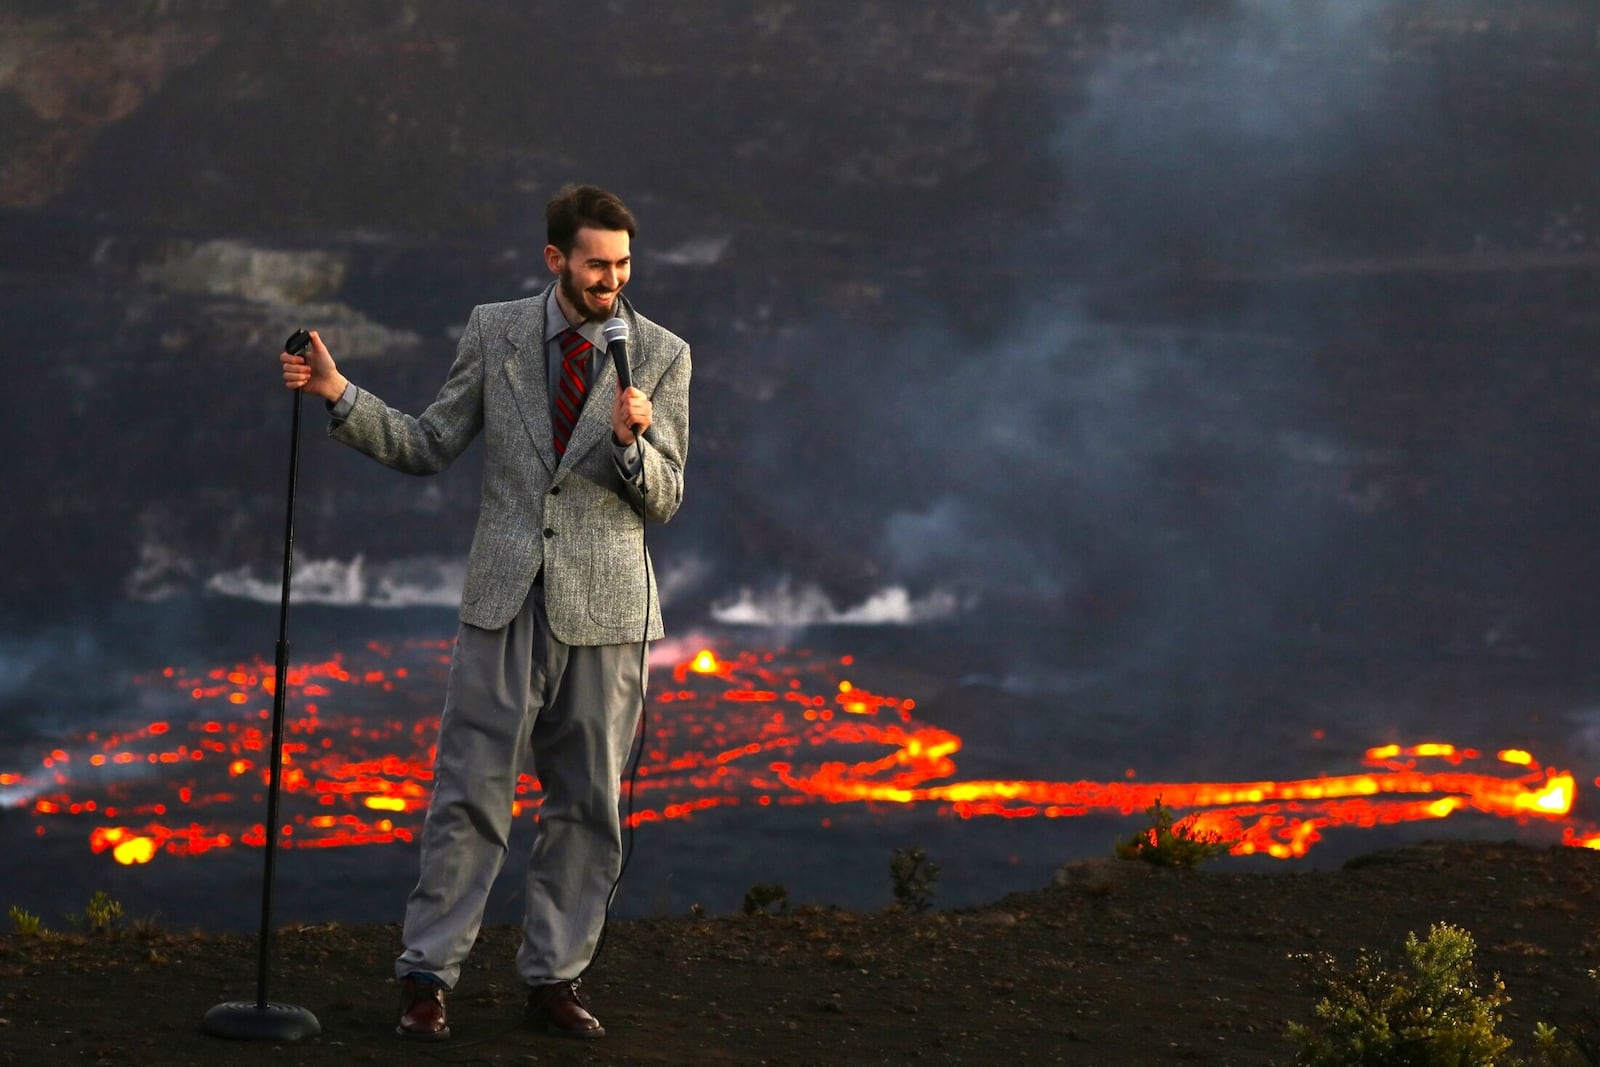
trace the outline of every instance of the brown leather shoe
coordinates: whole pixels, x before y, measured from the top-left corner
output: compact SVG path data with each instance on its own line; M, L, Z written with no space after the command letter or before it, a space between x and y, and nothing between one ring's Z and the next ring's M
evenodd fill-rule
M578 980L543 984L530 989L527 1002L526 1015L529 1022L551 1033L561 1036L588 1039L604 1037L606 1031L596 1018L588 1012L578 997Z
M424 1040L442 1040L450 1037L450 1030L446 1020L445 989L431 982L407 977L400 979L402 1013L396 1031L402 1037Z

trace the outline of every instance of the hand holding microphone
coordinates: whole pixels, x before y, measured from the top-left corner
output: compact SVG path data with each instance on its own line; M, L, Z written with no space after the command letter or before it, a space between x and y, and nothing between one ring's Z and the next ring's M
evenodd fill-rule
M343 394L348 382L338 370L331 356L316 331L298 330L285 342L284 351L280 356L284 384L289 390L301 389L330 401L337 401Z
M609 320L603 325L603 332L616 372L618 391L612 414L612 431L615 439L624 445L632 444L651 425L652 407L650 399L641 391L633 387L627 351L629 324L618 316Z

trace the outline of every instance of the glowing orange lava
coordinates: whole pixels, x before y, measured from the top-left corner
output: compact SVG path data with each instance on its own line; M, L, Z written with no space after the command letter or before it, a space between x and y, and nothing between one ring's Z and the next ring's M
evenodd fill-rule
M634 825L684 820L718 807L823 804L926 805L952 817L1067 818L1093 813L1134 816L1158 800L1192 829L1226 840L1235 854L1301 857L1331 828L1391 825L1475 812L1520 823L1535 820L1561 824L1567 843L1600 847L1600 831L1568 822L1578 787L1572 772L1544 768L1523 749L1491 754L1438 742L1370 748L1350 774L1222 782L1137 782L1132 771L1113 782L959 779L960 736L915 718L915 701L872 691L837 674L857 664L796 651L722 653L705 648L652 676L647 738L631 788ZM39 755L30 769L0 771L0 806L30 809L35 834L82 833L92 851L126 865L266 842L262 824L274 675L272 665L258 662L191 672L173 666L139 679L163 714L144 726L82 733ZM428 799L437 715L422 711L442 694L450 643L413 641L291 666L283 751L281 848L331 848L413 841ZM518 783L518 817L538 809L538 783L527 775Z

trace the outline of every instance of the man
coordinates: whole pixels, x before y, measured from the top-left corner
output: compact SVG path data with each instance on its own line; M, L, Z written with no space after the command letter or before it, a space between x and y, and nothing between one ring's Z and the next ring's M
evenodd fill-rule
M653 574L641 546L642 524L669 521L681 503L688 432L689 348L685 342L637 313L621 293L630 278L634 216L616 196L593 186L566 186L547 205L546 263L556 280L536 297L474 308L439 396L418 418L396 411L343 377L316 332L307 357L280 356L285 384L325 398L333 415L330 436L395 469L418 475L441 472L481 433L486 447L480 510L466 570L458 633L439 730L433 791L422 834L419 881L408 900L396 973L403 991L399 1034L428 1040L449 1037L444 1000L478 934L487 895L507 852L516 782L530 757L545 795L526 879L523 937L516 966L529 991L526 1013L534 1024L566 1036L601 1037L605 1030L578 998L577 981L596 950L621 863L620 780L643 706L646 642L663 636ZM621 389L600 328L615 316L628 324L632 388Z

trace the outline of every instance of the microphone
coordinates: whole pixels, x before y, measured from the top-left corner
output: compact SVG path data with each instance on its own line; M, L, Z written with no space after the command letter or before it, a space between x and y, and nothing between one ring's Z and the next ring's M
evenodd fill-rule
M631 373L627 353L627 344L629 333L629 324L621 317L613 317L603 324L602 331L607 344L607 350L612 359L620 387L625 390L631 387ZM636 442L641 436L638 426L633 426L633 430Z
M607 350L614 364L619 385L625 390L631 387L631 375L627 353L627 343L629 335L629 324L621 317L613 317L605 323L602 329L607 346Z

